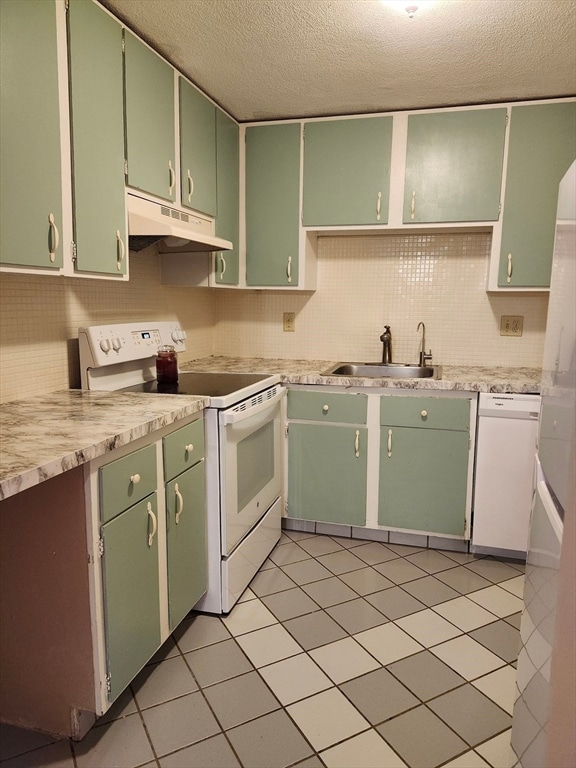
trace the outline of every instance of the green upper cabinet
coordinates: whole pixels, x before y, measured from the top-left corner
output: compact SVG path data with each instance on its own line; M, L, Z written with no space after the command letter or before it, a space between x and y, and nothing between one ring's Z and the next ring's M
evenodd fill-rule
M561 179L576 156L576 102L519 106L512 107L499 265L498 287L549 287L555 233L558 186Z
M68 22L72 143L74 235L76 246L76 270L82 272L99 272L114 275L125 275L127 250L125 198L122 35L122 28L113 18L94 3L83 0L71 0L68 15Z
M174 201L176 197L174 69L127 30L125 30L125 95L126 145L128 169L127 182L129 186L155 195L165 200Z
M182 205L214 217L217 209L216 194L216 108L211 102L189 83L180 77L179 82L180 172Z
M57 18L55 0L26 0L26 2L0 2L0 57L1 83L0 126L1 194L0 259L3 263L59 269L63 264L62 217L63 213L59 86L58 81Z
M298 260L300 223L299 218L300 157L301 127L299 122L271 125L253 126L246 128L246 236L247 286L284 286L297 288L299 280Z
M500 197L507 112L506 108L447 111L435 113L411 114L408 119L408 128L403 223L495 221L499 218Z
M303 226L387 224L388 219L392 133L392 116L311 122L304 125L303 222Z
M216 235L232 242L234 246L232 251L215 252L214 281L216 285L238 285L239 278L239 129L238 124L219 109L216 109L216 130L217 212L215 231Z

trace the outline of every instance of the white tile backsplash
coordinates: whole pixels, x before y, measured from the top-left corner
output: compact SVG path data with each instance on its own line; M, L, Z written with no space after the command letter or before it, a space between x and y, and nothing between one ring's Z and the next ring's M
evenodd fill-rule
M0 274L0 401L4 401L79 384L77 330L81 325L154 319L177 320L187 330L187 352L182 354L183 361L212 354L242 356L379 361L382 347L379 338L385 323L392 327L395 360L416 362L419 348L418 322L425 321L427 344L436 363L541 367L548 298L545 294L487 294L485 290L491 235L484 233L443 234L321 237L318 246L318 289L316 293L195 289L161 286L158 257L154 247L131 256L129 282L119 283L89 279L9 274ZM520 338L499 336L500 314L524 315L524 335ZM296 312L296 332L282 332L284 311Z

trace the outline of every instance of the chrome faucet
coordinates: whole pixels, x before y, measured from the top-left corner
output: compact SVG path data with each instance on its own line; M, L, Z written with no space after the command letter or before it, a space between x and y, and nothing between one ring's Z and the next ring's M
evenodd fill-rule
M383 344L383 348L382 361L383 364L392 364L392 336L389 325L385 325L385 329L384 333L380 336L380 340Z
M419 355L419 367L426 367L427 362L432 360L432 354L430 349L427 354L425 350L426 348L425 333L425 324L420 321L417 327L417 332L422 326L422 330L421 349Z

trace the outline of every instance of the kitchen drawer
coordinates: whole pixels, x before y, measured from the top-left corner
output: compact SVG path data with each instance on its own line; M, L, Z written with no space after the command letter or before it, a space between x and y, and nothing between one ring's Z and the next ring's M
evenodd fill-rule
M470 403L468 399L455 399L428 397L383 396L381 399L380 418L381 425L441 429L461 431L470 429Z
M367 414L367 396L362 394L353 394L289 390L288 395L288 419L321 421L343 423L366 424Z
M112 462L100 468L99 473L100 503L100 511L102 523L108 521L124 510L130 507L153 492L157 489L156 450L155 445L150 445Z
M163 447L165 480L170 480L198 462L204 457L204 420L200 418L163 438Z

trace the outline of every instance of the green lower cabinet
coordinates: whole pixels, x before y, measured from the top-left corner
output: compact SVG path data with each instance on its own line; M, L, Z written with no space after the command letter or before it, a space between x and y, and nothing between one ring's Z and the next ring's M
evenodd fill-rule
M288 484L288 517L360 526L364 526L366 521L367 453L367 429L363 427L332 425L291 423L289 427L288 454L289 477Z
M101 527L103 547L102 559L106 654L109 685L109 700L113 701L126 687L159 647L161 642L159 594L159 562L157 524L157 499L154 493Z
M462 536L465 532L469 446L469 432L383 425L381 431L378 522L380 526Z
M174 629L205 593L207 585L206 554L205 470L205 463L201 461L166 485L168 572L168 594L170 631Z

